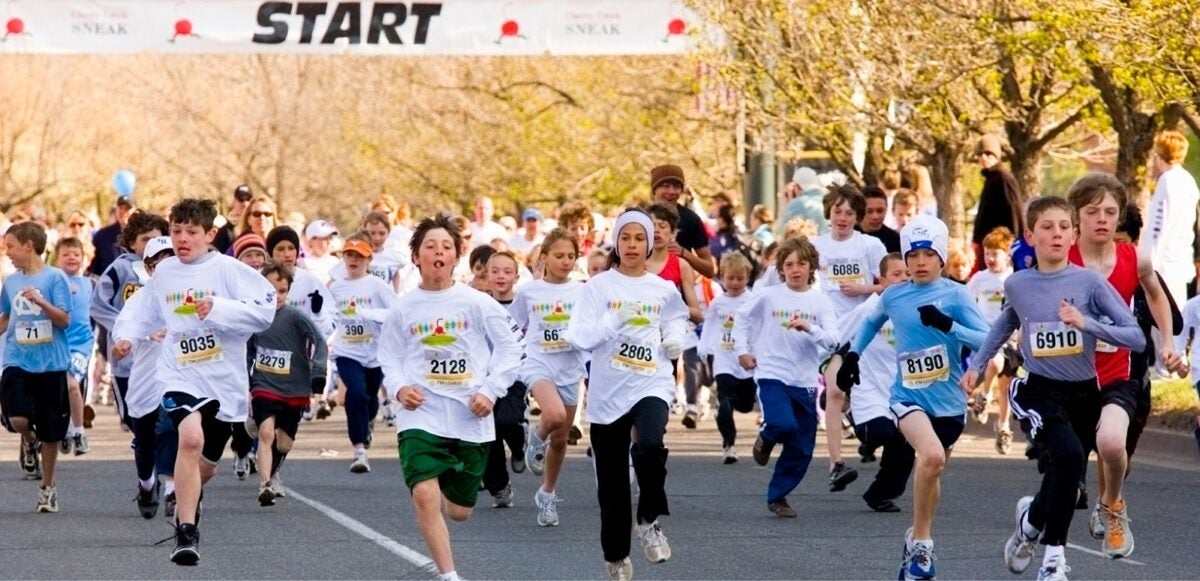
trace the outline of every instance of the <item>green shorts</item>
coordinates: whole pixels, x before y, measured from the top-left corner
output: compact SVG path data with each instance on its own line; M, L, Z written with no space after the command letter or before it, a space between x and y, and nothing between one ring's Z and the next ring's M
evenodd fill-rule
M475 506L486 463L489 445L445 438L417 429L401 431L397 436L400 462L406 484L411 490L417 483L436 478L445 498L455 504L467 507Z

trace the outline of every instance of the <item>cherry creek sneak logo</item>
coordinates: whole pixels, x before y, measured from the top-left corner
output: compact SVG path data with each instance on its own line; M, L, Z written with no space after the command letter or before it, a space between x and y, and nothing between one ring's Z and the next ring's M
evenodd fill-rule
M23 36L28 37L32 36L27 30L25 21L19 13L15 14L14 6L17 0L9 0L5 6L5 10L7 17L4 21L4 32L2 37L0 37L0 43L8 42L9 38L14 36L18 37Z

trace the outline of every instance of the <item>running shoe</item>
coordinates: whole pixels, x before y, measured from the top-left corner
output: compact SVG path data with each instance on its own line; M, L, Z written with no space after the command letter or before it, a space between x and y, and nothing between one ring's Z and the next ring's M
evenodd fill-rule
M322 420L326 419L332 415L332 409L327 401L321 401L319 404L318 409L316 413L316 417L318 420Z
M48 487L39 487L38 492L38 499L36 509L37 513L58 513L58 506L56 489L53 485Z
M248 473L251 475L257 474L257 461L256 457L253 452L247 456ZM257 444L257 442L254 443Z
M269 484L276 498L287 498L286 490L282 483L278 474L277 474L270 479Z
M775 445L774 442L763 437L761 433L756 437L752 452L754 461L760 466L765 466L769 463L771 453Z
M198 564L200 558L199 551L199 540L200 536L197 526L193 524L184 523L176 526L176 544L170 556L170 560L178 565L185 566L193 566Z
M154 486L149 490L143 490L139 484L137 487L137 494L134 500L137 504L140 515L145 519L152 519L157 513L160 504L161 482L156 482Z
M260 489L257 498L261 506L274 506L276 495L269 483L260 485Z
M739 460L739 456L735 447L733 445L724 447L723 452L723 462L725 465L736 464Z
M60 453L63 455L69 455L72 450L73 439L70 435L66 435L59 443L60 449Z
M1023 523L1033 501L1032 495L1020 498L1016 505L1015 518L1015 530L1005 544L1004 557L1006 566L1011 573L1021 574L1028 568L1036 552L1037 534L1030 538L1024 534Z
M667 539L659 523L656 521L646 525L636 525L635 531L641 540L644 554L647 560L652 563L663 563L670 559L671 555L671 550Z
M579 441L583 437L581 429L577 425L572 425L569 431L568 438L568 445L577 445Z
M165 496L163 503L163 507L164 517L170 520L174 520L177 506L176 494L172 492Z
M527 434L525 450L524 449L525 462L532 473L537 476L543 475L545 467L546 452L548 445L547 441L539 438L537 434L538 427L532 423L527 426Z
M493 508L508 508L514 506L513 489L510 483L499 491L493 494Z
M1103 509L1106 514L1106 528L1103 552L1108 558L1117 559L1127 557L1134 551L1134 539L1129 524L1130 520L1127 515L1126 505L1123 499L1119 499Z
M699 415L694 406L688 406L688 407L681 422L684 427L692 430L696 429Z
M1002 430L997 432L995 444L996 451L1000 454L1005 455L1009 454L1011 450L1012 432L1007 430Z
M1088 530L1091 537L1097 540L1103 540L1106 536L1106 532L1103 509L1099 502L1094 507L1089 517Z
M605 569L609 579L613 581L632 581L633 577L633 567L631 558L627 557L621 561L613 562L605 562Z
M913 543L909 548L909 540L913 534L911 526L906 533L903 551L904 556L898 576L898 581L928 581L936 578L935 559L932 548L924 543Z
M370 472L370 466L365 454L360 456L356 456L350 467L350 471L355 474L364 474Z
M556 506L559 501L558 497L554 493L546 494L539 489L535 494L535 503L538 509L537 521L538 525L543 527L559 525L559 519Z
M1053 559L1050 564L1045 564L1039 569L1038 576L1038 581L1068 581L1066 573L1070 572L1070 568L1060 559Z
M79 456L86 454L90 451L90 446L87 437L84 433L76 433L72 438L73 441L74 455Z
M790 505L785 498L782 500L768 503L768 510L780 518L795 518L799 515Z
M92 428L95 416L95 410L91 404L85 404L83 412L83 426L86 430Z
M886 500L874 505L868 505L874 512L889 513L896 513L901 512L901 508L891 500Z
M38 449L39 445L36 441L31 444L22 443L20 447L20 465L26 479L36 479L41 477L40 470L39 453Z
M311 406L306 406L302 413L302 419L307 422L311 422L314 418L314 413Z
M527 467L524 448L520 452L514 450L510 458L510 469L515 474L520 474L525 472Z
M233 465L234 471L239 481L244 481L248 471L248 456L236 456L235 454Z
M987 409L988 403L988 397L983 393L977 393L973 398L970 408L978 423L985 426L988 422L989 416Z
M829 479L830 492L836 492L844 490L846 486L853 482L857 479L858 475L856 470L847 466L842 462L837 462L831 469Z

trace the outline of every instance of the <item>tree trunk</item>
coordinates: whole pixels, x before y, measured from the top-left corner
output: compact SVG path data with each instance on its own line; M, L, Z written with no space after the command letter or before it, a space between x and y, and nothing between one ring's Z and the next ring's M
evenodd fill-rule
M1019 184L1022 200L1028 200L1041 195L1042 179L1041 165L1043 154L1041 150L1026 151L1016 150L1010 155L1009 162L1011 172Z
M1118 137L1116 177L1125 185L1131 199L1144 208L1148 198L1145 188L1146 176L1145 171L1161 117L1158 111L1149 113L1143 112L1144 106L1137 94L1132 88L1120 84L1104 66L1094 63L1089 66L1092 78L1110 118L1112 127Z
M931 184L938 204L939 216L947 224L951 238L963 238L965 231L965 225L963 201L964 197L962 188L963 166L962 158L963 144L939 141L934 144L932 155L926 160L929 166Z

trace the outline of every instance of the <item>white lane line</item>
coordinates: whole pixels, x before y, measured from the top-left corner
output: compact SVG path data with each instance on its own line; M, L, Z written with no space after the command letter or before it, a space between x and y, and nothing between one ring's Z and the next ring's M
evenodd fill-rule
M1067 547L1086 553L1108 559L1110 559L1100 551L1083 547L1073 543L1067 543ZM1138 561L1126 558L1115 559L1115 561L1131 565L1140 566L1145 566L1146 564Z
M436 565L431 559L407 546L399 543L355 519L327 505L299 494L294 489L286 488L287 498L295 499L310 506L349 530L362 537L371 541L416 567L426 570L435 578L440 575Z

